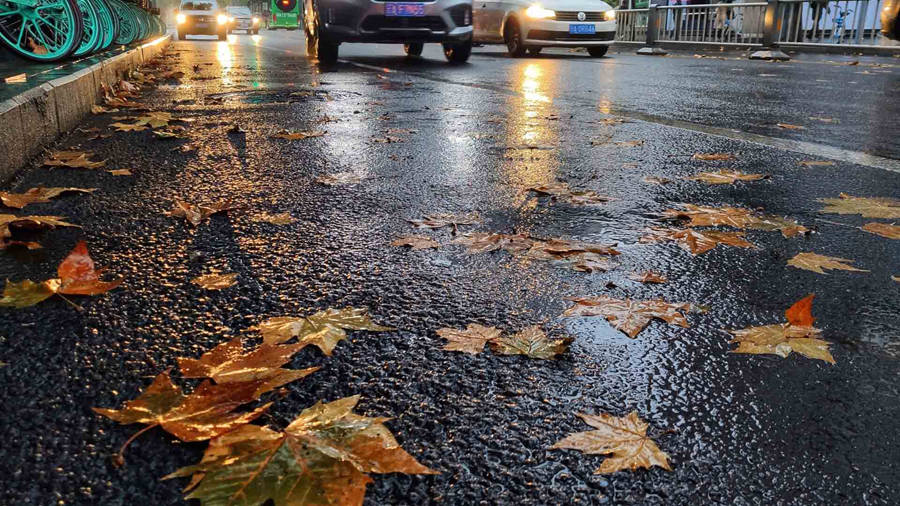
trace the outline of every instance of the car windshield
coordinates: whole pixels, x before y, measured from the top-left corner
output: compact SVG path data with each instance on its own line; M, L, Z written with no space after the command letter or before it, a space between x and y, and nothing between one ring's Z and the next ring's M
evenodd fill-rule
M228 7L227 10L230 13L234 15L245 16L250 16L251 12L249 8L245 7Z
M181 5L181 10L207 11L215 10L216 6L214 2L186 2Z

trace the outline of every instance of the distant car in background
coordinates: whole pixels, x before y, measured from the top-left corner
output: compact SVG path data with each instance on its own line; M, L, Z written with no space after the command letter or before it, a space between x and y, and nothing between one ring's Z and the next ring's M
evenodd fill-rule
M253 15L251 11L248 7L240 6L232 6L226 8L229 18L228 32L235 30L243 30L247 33L258 34L260 22L260 18Z
M177 35L177 40L184 40L189 35L217 35L219 40L227 40L228 22L228 17L215 0L183 0L176 13Z
M900 17L900 0L885 0L882 7L881 20L882 33L889 38L896 40L900 40L900 21L898 21L898 17Z
M615 38L616 24L615 10L602 0L545 0L537 3L533 0L475 0L473 12L474 36L476 43L505 43L511 57L522 57L527 52L533 56L538 54L545 47L585 47L592 57L604 57Z

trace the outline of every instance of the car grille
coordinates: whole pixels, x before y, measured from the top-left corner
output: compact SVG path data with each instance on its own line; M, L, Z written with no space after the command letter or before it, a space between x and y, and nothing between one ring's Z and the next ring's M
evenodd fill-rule
M614 40L615 32L599 32L595 34L571 34L567 32L560 31L538 30L530 30L526 39L535 40L562 41L609 41Z
M446 31L446 26L442 19L438 16L410 17L391 17L380 15L372 15L365 18L360 28L365 31L377 31L381 29L428 29L432 31Z
M210 16L190 16L191 20L195 22L202 23L211 23L216 21L214 17Z
M585 20L579 20L578 15L579 11L555 11L556 13L555 20L560 21L605 21L603 12L584 12L585 16Z

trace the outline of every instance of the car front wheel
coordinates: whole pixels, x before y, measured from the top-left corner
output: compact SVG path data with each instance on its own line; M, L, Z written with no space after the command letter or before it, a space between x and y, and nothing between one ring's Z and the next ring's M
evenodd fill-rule
M447 61L453 64L461 64L466 62L470 57L473 45L473 41L470 37L468 40L458 43L443 43L444 54Z
M520 25L514 18L508 21L505 31L504 29L504 39L507 46L509 55L518 58L524 56L526 49L524 45Z
M608 51L608 46L594 46L592 47L588 47L587 50L590 56L595 58L599 58L605 56Z
M424 47L424 43L410 43L403 45L406 55L410 57L416 57L421 56Z

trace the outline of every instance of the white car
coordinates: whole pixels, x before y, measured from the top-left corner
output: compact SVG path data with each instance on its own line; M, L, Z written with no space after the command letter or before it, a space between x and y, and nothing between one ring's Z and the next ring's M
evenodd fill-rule
M229 33L235 30L243 30L249 34L258 34L259 30L260 18L253 15L251 11L248 7L240 6L230 6L226 8L229 18Z
M616 23L615 10L602 0L474 0L473 19L475 43L505 43L511 56L520 58L527 52L535 56L545 47L585 47L592 57L603 57L615 39Z

